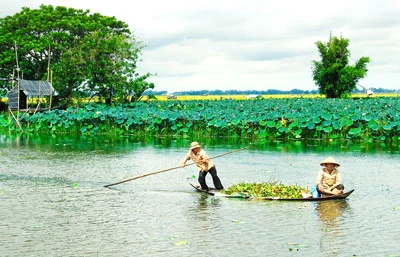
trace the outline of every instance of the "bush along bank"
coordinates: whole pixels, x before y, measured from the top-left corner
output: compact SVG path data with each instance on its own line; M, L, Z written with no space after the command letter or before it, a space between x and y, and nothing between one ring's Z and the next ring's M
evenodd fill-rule
M164 136L213 137L232 137L256 139L345 139L369 141L375 140L384 141L400 141L400 98L327 99L284 98L282 99L235 100L148 101L121 105L108 106L101 104L89 104L85 106L63 110L54 110L33 114L19 114L18 119L21 126L17 126L15 121L9 113L0 114L0 131L10 133L27 133L63 134L67 133L99 135L126 135L141 136L145 135Z

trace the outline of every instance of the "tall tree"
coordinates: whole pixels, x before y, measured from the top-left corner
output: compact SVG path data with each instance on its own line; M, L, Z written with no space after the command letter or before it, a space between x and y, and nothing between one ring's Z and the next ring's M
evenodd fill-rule
M21 74L25 79L48 79L48 61L51 60L51 67L54 71L53 84L61 97L68 100L72 97L74 92L82 89L82 85L86 84L97 90L95 94L109 94L114 85L123 85L121 78L136 76L133 72L144 44L135 40L126 23L119 21L114 17L103 16L97 13L91 14L89 10L78 10L71 8L41 5L39 9L30 9L25 7L17 14L0 19L0 78L3 82L3 86L9 82L16 67L14 44L18 45L18 57ZM134 68L128 70L123 68L128 63L135 63ZM126 49L133 49L128 53ZM123 73L128 71L132 74Z
M356 85L360 79L365 77L368 70L366 67L370 60L370 57L362 57L356 62L354 66L348 65L349 62L350 52L348 48L350 40L342 37L338 38L330 35L329 41L325 44L319 41L316 44L320 54L321 61L313 61L314 66L312 69L313 79L318 87L320 94L325 94L327 98L346 98L356 87Z
M80 53L80 56L85 60L85 64L82 70L87 69L87 79L84 84L85 88L92 93L105 99L106 103L110 103L114 97L117 100L125 102L131 100L140 100L131 96L140 94L139 98L145 90L154 88L154 84L144 81L152 75L148 73L146 75L140 76L136 71L137 63L141 50L144 46L132 36L120 35L110 35L99 32L86 37L83 46L79 46L73 53Z

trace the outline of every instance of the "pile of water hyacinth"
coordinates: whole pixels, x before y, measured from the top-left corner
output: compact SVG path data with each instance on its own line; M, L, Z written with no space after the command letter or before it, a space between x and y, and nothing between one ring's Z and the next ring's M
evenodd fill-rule
M310 191L303 187L296 185L285 185L281 183L273 182L241 182L231 186L221 191L221 193L228 195L235 196L239 196L245 198L283 198L288 199L303 198L303 194Z

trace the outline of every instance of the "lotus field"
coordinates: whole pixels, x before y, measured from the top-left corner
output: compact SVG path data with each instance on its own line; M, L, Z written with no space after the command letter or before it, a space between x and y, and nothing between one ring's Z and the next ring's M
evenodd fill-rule
M109 106L102 104L90 104L77 108L69 108L65 110L54 110L34 114L22 113L16 114L20 123L18 127L12 116L7 113L0 114L0 130L4 132L62 134L69 133L99 135L126 135L141 136L145 135L164 136L185 136L194 138L209 137L227 137L248 138L252 140L289 139L345 139L369 141L376 140L398 142L400 138L400 98L384 98L335 99L315 98L291 98L247 100L194 100L144 101L122 105Z

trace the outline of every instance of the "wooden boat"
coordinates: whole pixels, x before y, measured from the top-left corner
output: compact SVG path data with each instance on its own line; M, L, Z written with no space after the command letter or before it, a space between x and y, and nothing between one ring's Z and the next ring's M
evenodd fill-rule
M192 183L189 184L198 191L201 192L206 193L210 195L216 196L221 195L221 196L224 195L220 193L220 191L214 188L209 188L209 190L206 190L202 189L200 185L196 185Z
M324 197L316 198L311 197L303 198L290 198L268 197L262 197L256 198L245 196L247 195L239 194L229 195L223 194L218 190L214 188L209 188L209 190L204 190L198 185L197 185L190 183L190 185L198 191L201 192L218 197L235 198L251 199L260 200L282 201L312 201L316 202L317 201L321 201L336 200L345 199L351 194L354 192L354 189L351 190L342 194L328 196Z
M268 197L256 198L254 199L267 200L271 200L290 201L315 201L313 202L319 201L338 200L342 199L346 199L349 195L353 193L354 189L353 189L349 191L341 194L336 195L332 195L324 197L315 198L311 197L305 198L282 198Z

